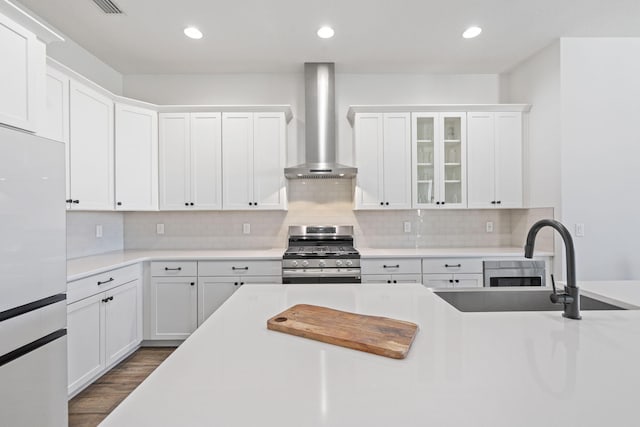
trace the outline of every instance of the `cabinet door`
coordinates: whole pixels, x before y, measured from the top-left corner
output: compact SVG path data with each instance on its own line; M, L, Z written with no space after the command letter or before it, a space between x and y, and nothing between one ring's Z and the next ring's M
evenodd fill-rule
M36 115L40 105L44 100L43 96L46 53L44 44L37 40L35 35L20 25L0 14L0 58L2 58L0 85L0 123L30 131L36 131Z
M468 195L468 208L484 208L495 207L495 200L494 186L495 180L494 173L495 169L494 128L494 113L480 112L482 113L467 113L467 153L468 163L467 167Z
M223 210L244 210L252 208L255 201L253 195L253 171L254 167L253 160L253 113L223 113L222 139L223 155Z
M391 275L364 275L364 273L361 277L361 283L364 284L387 284L391 283L392 280Z
M416 208L423 208L436 207L435 201L439 199L439 187L436 179L439 154L439 145L436 144L436 136L439 135L438 129L439 123L437 114L433 113L413 113L412 118L412 154L413 164L412 171L413 193L413 206Z
M384 114L383 123L383 175L384 179L383 186L383 200L385 208L400 209L411 209L411 148L410 113L396 113L394 114Z
M523 206L522 171L522 113L513 112L511 113L495 113L495 166L496 170L495 175L495 191L498 207L507 208L520 208Z
M115 109L116 113L115 120L116 127L115 138L115 156L116 210L157 210L158 206L158 131L157 112L123 104L116 104Z
M114 105L110 99L74 81L70 81L70 183L71 197L74 201L71 208L82 210L114 210Z
M159 114L159 170L160 210L181 210L188 209L190 196L190 136L189 115L181 113Z
M106 353L105 362L108 367L119 361L122 357L139 345L141 341L142 324L141 301L141 288L139 280L135 280L106 292L105 297L109 301L104 304L105 309L105 349Z
M198 324L200 325L234 293L240 287L240 279L236 277L205 277L198 279Z
M177 277L175 278L152 278L151 283L151 339L185 339L197 328L197 277Z
M423 274L422 282L425 287L432 288L454 288L453 274Z
M193 209L211 210L222 209L222 184L221 113L191 113L190 118L190 143L191 147L190 158L191 170L190 168L191 194L189 200L194 203Z
M383 115L375 113L362 113L356 115L354 127L355 161L358 172L356 178L357 183L355 209L378 209L383 208L384 199L383 150Z
M37 135L65 143L66 189L65 198L70 200L69 151L69 78L65 75L52 68L47 68L46 81L46 97L44 111L39 115Z
M285 178L283 172L286 162L286 130L284 113L254 113L253 148L253 189L254 195L253 200L258 209L286 209Z
M68 359L68 394L72 394L90 381L103 370L105 366L103 341L102 337L104 332L103 319L103 304L104 294L102 293L67 305L67 325L68 337L67 341Z
M440 135L440 154L439 158L440 162L438 171L440 188L439 195L440 206L447 208L462 208L466 207L467 196L466 191L466 113L439 113L440 123L439 129Z
M454 288L474 288L483 287L483 274L456 274L453 276L454 284Z

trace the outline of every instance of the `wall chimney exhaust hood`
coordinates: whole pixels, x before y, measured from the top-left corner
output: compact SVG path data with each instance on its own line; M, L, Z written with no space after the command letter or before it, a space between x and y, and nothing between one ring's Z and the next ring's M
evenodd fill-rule
M355 176L358 168L337 164L336 159L335 95L334 63L304 63L305 93L305 163L292 167L285 168L285 177L293 179L328 178L351 178Z

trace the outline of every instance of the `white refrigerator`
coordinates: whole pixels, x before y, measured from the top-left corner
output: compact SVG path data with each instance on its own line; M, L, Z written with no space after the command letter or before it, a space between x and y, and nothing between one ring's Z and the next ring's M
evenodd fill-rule
M47 427L68 426L66 383L67 379L66 294L65 150L63 144L0 126L0 425L16 427Z

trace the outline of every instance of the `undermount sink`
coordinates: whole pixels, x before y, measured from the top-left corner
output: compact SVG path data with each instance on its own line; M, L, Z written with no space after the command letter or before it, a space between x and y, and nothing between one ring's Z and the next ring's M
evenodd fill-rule
M525 311L563 311L563 304L553 304L550 300L551 290L522 290L518 289L508 290L497 290L489 288L481 290L434 291L434 293L460 311L465 312L502 312ZM632 308L611 304L591 297L580 295L580 310L626 310Z

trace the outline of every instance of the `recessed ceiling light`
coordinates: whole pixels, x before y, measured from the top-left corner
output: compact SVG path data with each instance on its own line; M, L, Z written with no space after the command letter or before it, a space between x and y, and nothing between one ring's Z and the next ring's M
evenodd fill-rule
M473 26L468 28L463 32L462 36L467 39L477 37L482 31L481 27Z
M203 35L201 31L195 27L188 27L184 29L184 34L188 37L194 39L200 39L204 36Z
M335 33L333 29L334 28L332 28L328 26L323 26L317 31L317 35L321 38L325 39L333 37Z

